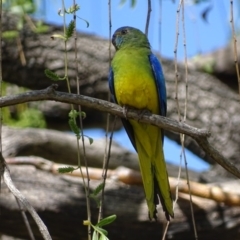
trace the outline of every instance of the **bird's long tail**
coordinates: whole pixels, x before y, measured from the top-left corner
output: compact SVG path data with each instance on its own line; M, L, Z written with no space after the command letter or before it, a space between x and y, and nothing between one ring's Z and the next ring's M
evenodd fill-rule
M170 215L172 218L174 217L172 200L169 183L165 160L163 150L162 143L161 130L154 126L147 124L139 123L135 121L131 120L134 131L136 146L138 152L140 167L146 199L149 211L149 215L150 219L156 218L156 206L160 200L167 219L170 220Z

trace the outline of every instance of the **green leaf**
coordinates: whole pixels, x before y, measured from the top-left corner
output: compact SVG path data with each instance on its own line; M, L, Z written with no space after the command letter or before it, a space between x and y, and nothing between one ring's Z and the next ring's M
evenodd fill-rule
M87 27L88 28L90 24L89 23L86 19L80 18L82 17L77 16L77 17L86 23Z
M79 117L80 113L76 110L71 110L68 115L71 119L76 119L78 115Z
M64 167L58 168L58 172L61 173L72 173L75 169L76 168L69 166Z
M86 118L86 113L82 111L80 112L76 110L71 110L68 115L70 118L75 119L79 116L81 115L83 120L84 119Z
M108 238L104 235L100 235L99 240L108 240Z
M75 24L73 20L69 23L69 25L66 32L65 39L67 40L73 36L74 30L75 28Z
M2 37L6 39L16 39L19 35L19 31L13 30L8 30L10 31L5 31L2 33Z
M41 21L37 21L36 26L35 32L38 33L44 33L48 32L50 28L48 27L50 26L46 25Z
M33 108L29 108L27 109L23 109L19 112L17 112L15 117L17 118L10 122L8 123L16 127L24 128L28 127L37 128L45 128L46 126L46 122L42 112L38 109Z
M198 4L206 2L210 2L210 0L193 0L193 4Z
M116 216L117 215L113 215L109 216L99 221L96 225L96 226L101 227L109 224L113 222L114 220L115 222Z
M94 231L93 233L92 240L98 240L98 235L97 231Z
M92 194L95 196L96 196L102 191L104 187L104 183L103 182L101 183L93 190Z
M136 6L136 2L138 1L135 0L130 0L130 7L134 8ZM121 0L120 4L118 5L124 5L126 2L126 0Z
M93 138L89 137L86 137L90 140L89 141L90 146L93 142L94 141Z
M86 113L82 111L81 112L82 119L85 119L86 117Z
M61 78L55 73L48 69L44 69L46 70L44 71L46 76L52 80L56 81L65 80L65 78Z
M56 39L54 38L59 38L64 40L65 41L66 41L66 37L60 34L53 34L52 36L51 34L51 39L54 40Z
M101 207L100 206L100 201L95 195L91 194L88 196L95 201L97 205L97 208Z
M67 9L65 9L65 13L70 14L71 14L79 10L80 8L81 7L77 4L74 5Z
M101 234L101 233L106 236L108 235L107 229L106 231L105 229L98 227L97 225L95 226L99 233Z
M104 237L104 238L101 239L110 240L104 235L107 235L108 233L106 230L99 227L95 226L91 224L91 225L96 232L96 235L94 235L95 240L96 239L98 239L97 236L98 234L97 233L101 234L100 235ZM100 239L102 238L98 238Z
M93 138L90 137L86 135L82 135L87 138L88 138L90 146L94 141Z
M71 129L76 135L79 139L80 137L80 130L77 125L75 119L69 119L69 121L68 122Z

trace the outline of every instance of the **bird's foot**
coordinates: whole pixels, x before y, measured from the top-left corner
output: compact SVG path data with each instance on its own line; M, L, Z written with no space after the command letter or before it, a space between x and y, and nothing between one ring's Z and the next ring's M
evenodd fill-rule
M123 114L126 119L127 119L127 113L129 109L129 106L125 105L123 107Z
M142 121L142 119L145 114L149 116L153 113L149 110L147 109L142 109L139 111L138 118L138 123L141 119Z

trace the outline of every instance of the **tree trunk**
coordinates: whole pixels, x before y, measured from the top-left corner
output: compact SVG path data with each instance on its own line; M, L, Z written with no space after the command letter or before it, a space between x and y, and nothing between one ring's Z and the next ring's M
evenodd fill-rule
M54 175L31 166L23 165L25 166L10 166L11 175L14 182L18 188L30 202L37 211L47 227L53 239L86 239L87 235L87 227L83 225L83 221L87 219L85 197L84 190L81 179L69 176L61 175ZM148 212L143 190L142 186L126 185L113 179L108 179L106 185L104 207L104 217L114 214L118 215L116 221L106 227L109 233L109 239L129 239L133 240L142 239L161 239L163 232L163 227L166 222L161 206L158 209L158 222L148 220ZM199 239L216 239L220 240L231 239L239 239L239 227L240 207L231 207L217 204L213 201L197 197L193 197L193 207ZM29 238L26 231L18 206L14 197L3 184L0 197L1 217L0 232L9 235L25 239ZM175 217L170 224L166 239L194 239L193 229L190 211L189 198L186 194L179 194L179 198L178 203L175 209ZM95 223L98 213L96 202L91 201L92 222ZM29 220L34 232L36 239L42 239L38 230L30 216ZM239 193L238 183L231 182L224 185L234 189L234 191ZM92 179L90 182L91 189L94 189L100 182Z

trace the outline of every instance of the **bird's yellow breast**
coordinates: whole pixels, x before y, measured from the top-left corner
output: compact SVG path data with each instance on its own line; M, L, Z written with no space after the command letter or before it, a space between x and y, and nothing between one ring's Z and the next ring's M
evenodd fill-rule
M112 67L114 70L114 85L116 98L118 103L123 106L126 105L139 109L147 109L154 113L159 113L159 107L157 90L155 82L154 77L148 57L148 54L143 54L137 50L132 50L121 52L121 50L116 53L112 63Z

